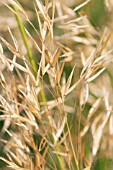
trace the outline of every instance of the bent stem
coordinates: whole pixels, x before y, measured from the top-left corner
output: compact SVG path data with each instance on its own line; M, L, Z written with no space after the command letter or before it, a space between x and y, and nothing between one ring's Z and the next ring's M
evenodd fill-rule
M14 12L15 10L15 15L18 25L22 38L27 51L28 58L32 67L34 76L36 77L37 75L37 67L34 59L32 55L31 48L30 50L29 46L25 30L23 25L21 21L19 16L17 14L18 11L15 6L13 6ZM42 102L46 102L46 98L44 92L42 88L42 85L40 81L39 80L38 86L41 88L40 93L40 99Z

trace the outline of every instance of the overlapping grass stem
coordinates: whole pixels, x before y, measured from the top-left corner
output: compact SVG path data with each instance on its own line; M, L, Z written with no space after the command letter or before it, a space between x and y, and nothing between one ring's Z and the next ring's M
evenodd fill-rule
M0 13L1 20L0 33L0 88L0 128L1 132L0 137L0 169L9 170L70 170L113 170L113 155L112 151L113 147L112 141L113 137L113 113L112 109L113 101L113 90L112 83L113 79L112 68L113 55L112 46L112 25L110 22L113 4L110 0L98 1L105 8L98 12L101 14L105 12L108 20L105 25L101 26L103 22L101 17L98 24L94 16L94 26L93 21L91 8L95 8L97 3L92 0L81 1L43 0L44 1L36 0L32 1L26 0L26 2L19 0L1 0Z

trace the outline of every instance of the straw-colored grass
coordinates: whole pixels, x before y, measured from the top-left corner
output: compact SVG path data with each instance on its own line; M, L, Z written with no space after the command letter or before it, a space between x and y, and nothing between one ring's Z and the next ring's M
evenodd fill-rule
M28 0L24 1L18 0L1 0L0 5L0 37L1 41L0 46L0 124L1 131L0 140L0 165L1 169L24 170L91 170L95 169L102 170L112 170L113 166L113 146L112 142L113 136L113 113L112 109L113 101L113 96L112 81L113 83L112 62L113 55L112 48L112 23L110 23L112 11L111 6L113 7L112 1L105 0L103 11L110 15L107 22L101 26L94 22L87 7L88 6L93 8L94 4L92 0L80 1L46 0L42 1L36 0L32 1Z

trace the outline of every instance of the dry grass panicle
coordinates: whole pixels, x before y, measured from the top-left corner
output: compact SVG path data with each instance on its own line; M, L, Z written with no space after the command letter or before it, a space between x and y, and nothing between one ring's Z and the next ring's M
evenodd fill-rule
M113 154L111 151L113 148L112 140L113 136L113 117L112 104L113 106L112 83L113 79L112 66L112 26L109 22L112 17L108 19L107 26L105 25L100 29L94 27L91 21L90 16L87 12L87 6L92 4L90 0L73 2L75 1L65 1L65 3L61 0L46 0L42 1L36 0L32 1L26 0L26 3L19 0L1 0L0 13L0 23L0 92L0 126L1 130L0 139L0 160L1 168L16 170L65 170L90 170L98 168L100 169L113 167ZM105 0L104 5L108 14L112 13L111 9L112 1Z

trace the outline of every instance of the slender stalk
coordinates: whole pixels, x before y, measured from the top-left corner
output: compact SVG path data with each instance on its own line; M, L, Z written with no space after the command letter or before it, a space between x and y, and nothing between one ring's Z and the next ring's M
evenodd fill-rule
M25 30L20 18L17 14L18 11L14 5L13 7L14 11L16 12L15 15L18 25L22 38L27 51L27 55L33 70L33 73L36 78L37 75L37 68L34 58L33 58L31 50L29 46ZM41 82L39 80L39 84L38 84L41 89L40 92L40 98L42 102L46 102L46 98L44 92L42 88Z
M32 55L31 48L30 50L29 46L25 30L20 18L17 14L18 11L14 5L13 8L16 13L15 14L15 15L18 25L22 38L27 51L28 58L32 67L34 76L36 77L37 75L37 67L34 59ZM38 85L41 89L40 92L40 99L42 102L46 102L46 100L44 92L42 88L42 87L40 80ZM58 159L60 163L60 169L63 170L65 166L65 162L64 162L63 158L62 158L58 156ZM57 150L60 151L59 145L58 147L57 145ZM49 121L48 117L46 120L49 122Z

